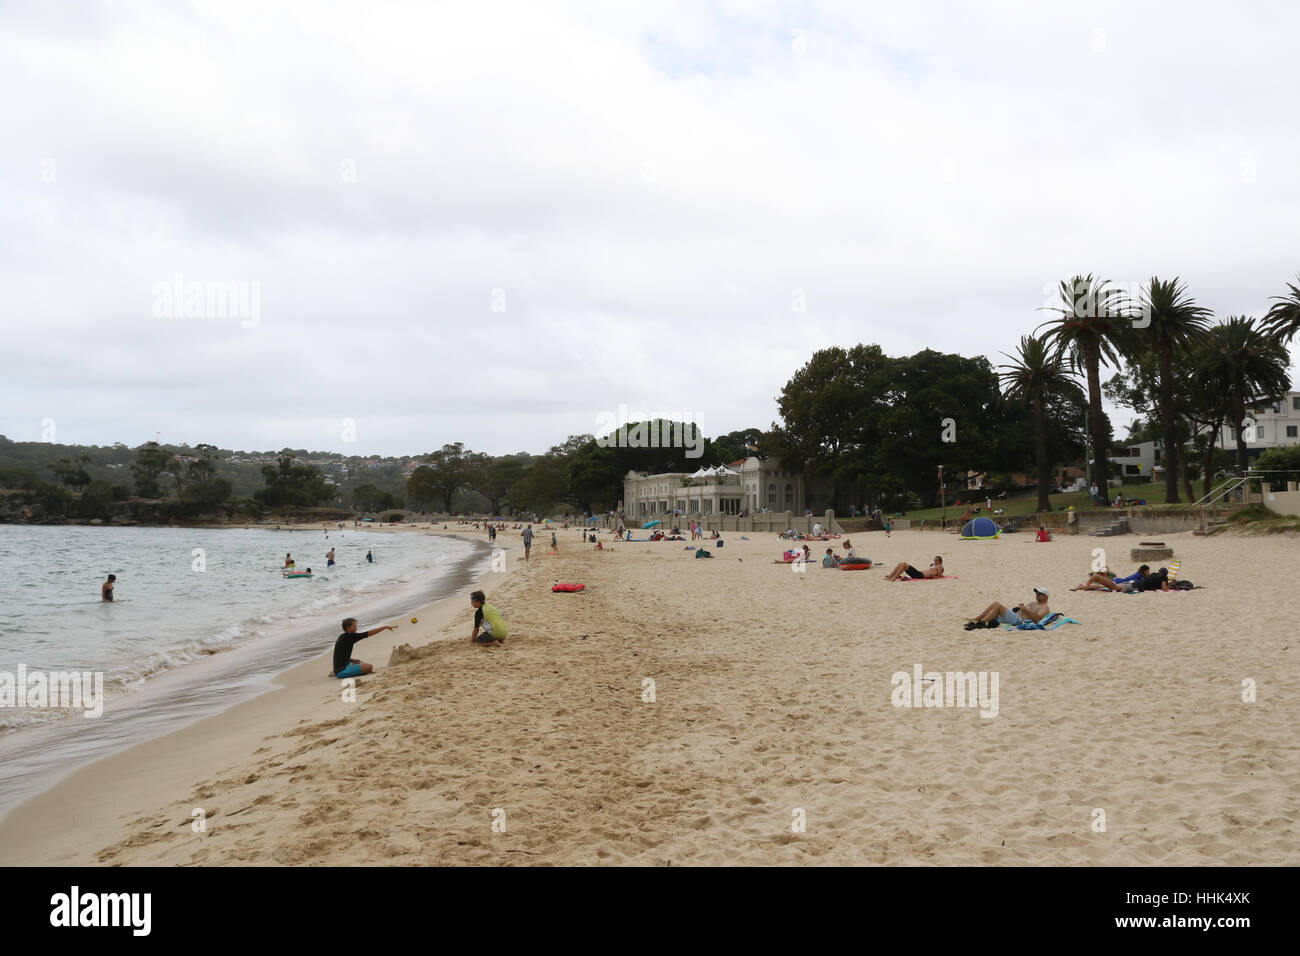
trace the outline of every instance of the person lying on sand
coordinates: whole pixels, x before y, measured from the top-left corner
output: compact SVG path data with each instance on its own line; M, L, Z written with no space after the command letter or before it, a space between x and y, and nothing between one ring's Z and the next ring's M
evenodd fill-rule
M985 628L995 628L1002 623L1014 625L1026 620L1038 622L1049 613L1048 603L1049 591L1035 588L1033 602L1009 608L1000 603L993 603L980 614L965 625L966 630Z
M935 556L932 565L924 572L920 571L906 562L899 562L886 577L886 581L896 581L905 574L911 579L931 579L943 577L945 570L941 556Z
M357 633L357 619L349 617L342 621L343 633L337 638L334 651L332 676L340 679L356 677L372 673L374 665L350 658L351 652L358 641L386 630L396 629L396 625L384 625L361 633Z
M1140 590L1145 589L1144 585L1151 577L1149 565L1144 564L1133 574L1124 578L1115 577L1107 571L1092 573L1084 583L1071 589L1075 591L1082 590L1104 590L1117 591Z
M507 628L497 609L486 603L485 593L479 589L471 593L471 604L475 609L474 628L469 642L490 646L501 646L507 635Z

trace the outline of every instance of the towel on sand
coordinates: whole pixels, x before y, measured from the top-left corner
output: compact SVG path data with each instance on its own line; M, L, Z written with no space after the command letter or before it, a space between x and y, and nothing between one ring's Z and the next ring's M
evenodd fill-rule
M1007 630L1053 630L1067 623L1081 624L1077 621L1058 612L1054 612L1041 622L1024 620L1014 625L1003 623L1000 628Z

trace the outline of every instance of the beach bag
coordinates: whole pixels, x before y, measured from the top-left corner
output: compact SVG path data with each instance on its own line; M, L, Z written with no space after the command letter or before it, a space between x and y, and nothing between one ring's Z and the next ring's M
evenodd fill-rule
M702 548L696 550L695 555L696 558L712 558L712 553Z

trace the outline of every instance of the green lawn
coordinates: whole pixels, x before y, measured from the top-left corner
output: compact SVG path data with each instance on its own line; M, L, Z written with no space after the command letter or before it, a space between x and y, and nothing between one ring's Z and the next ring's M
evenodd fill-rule
M1142 482L1135 484L1127 484L1118 489L1110 489L1111 501L1119 490L1126 499L1144 499L1148 505L1163 505L1166 501L1166 489L1163 483ZM1000 508L1005 510L1005 516L1036 514L1037 493L1002 500L994 499L993 504L995 511ZM950 499L947 509L948 520L959 518L970 504L979 504L983 516L985 498L979 491L957 494ZM1050 495L1053 511L1060 511L1072 505L1076 511L1089 510L1093 508L1087 491L1077 493ZM900 516L915 520L935 520L943 517L943 508L934 508L912 511ZM959 507L953 503L958 497L964 503ZM1196 483L1194 487L1199 494L1200 484Z

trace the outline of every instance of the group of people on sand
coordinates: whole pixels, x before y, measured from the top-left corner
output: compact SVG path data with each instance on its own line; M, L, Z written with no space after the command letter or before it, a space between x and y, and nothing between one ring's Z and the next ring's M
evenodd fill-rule
M358 631L357 618L349 617L342 621L343 632L337 638L334 646L331 676L338 679L354 678L372 673L375 667L371 664L351 657L355 645L360 641L388 630L395 630L398 625L383 625L364 631ZM475 611L470 643L485 646L501 647L508 635L508 629L498 609L486 602L486 594L481 590L474 590L470 596L470 603Z

